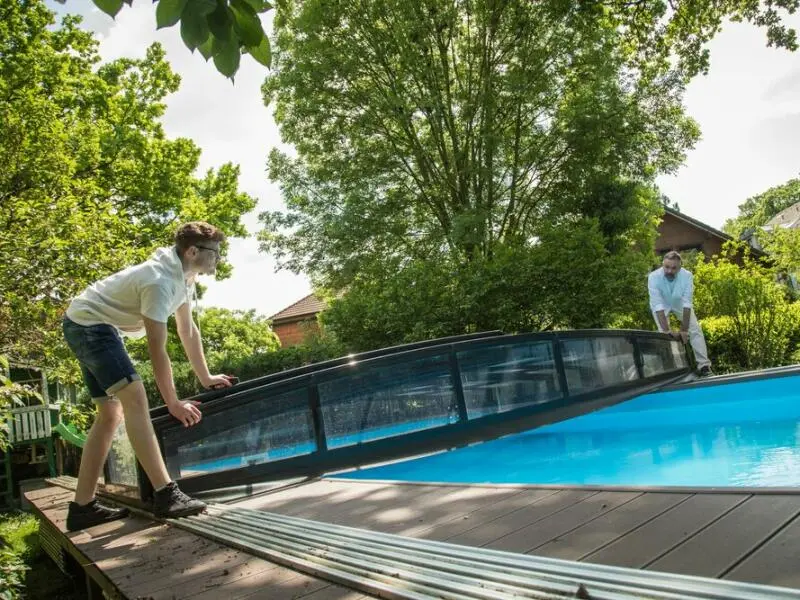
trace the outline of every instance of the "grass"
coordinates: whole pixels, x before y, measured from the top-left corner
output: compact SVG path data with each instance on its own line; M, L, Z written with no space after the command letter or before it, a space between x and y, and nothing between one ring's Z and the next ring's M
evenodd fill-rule
M28 600L85 600L87 596L80 585L76 585L71 578L63 574L42 550L38 534L39 522L33 515L21 512L0 513L0 600L15 600L24 598Z

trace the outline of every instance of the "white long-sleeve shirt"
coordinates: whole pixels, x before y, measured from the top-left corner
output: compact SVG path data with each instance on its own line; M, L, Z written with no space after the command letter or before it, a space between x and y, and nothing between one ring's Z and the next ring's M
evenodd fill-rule
M674 312L680 315L684 308L692 308L693 287L693 274L682 267L671 282L665 275L662 267L651 272L648 277L648 287L651 311L655 313L662 310L666 313Z

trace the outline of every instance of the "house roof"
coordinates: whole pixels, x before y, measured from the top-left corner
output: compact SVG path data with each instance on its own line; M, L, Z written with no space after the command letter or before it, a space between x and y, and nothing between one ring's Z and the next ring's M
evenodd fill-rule
M720 230L714 228L679 211L669 207L665 207L665 212L675 217L676 218L694 226L724 240L728 241L733 239L731 236Z
M777 214L764 225L764 229L769 229L775 227L779 227L789 229L794 229L800 227L800 202L798 202L781 211Z
M311 317L324 310L328 306L326 302L318 298L313 293L306 296L271 316L269 318L273 323L297 320L300 320L305 317Z
M723 231L714 228L709 225L691 217L675 209L665 206L665 213L671 215L675 218L693 226L714 236L725 241L730 241L735 239ZM757 244L754 239L743 236L740 241L748 243L752 250L757 255L765 255L764 251Z

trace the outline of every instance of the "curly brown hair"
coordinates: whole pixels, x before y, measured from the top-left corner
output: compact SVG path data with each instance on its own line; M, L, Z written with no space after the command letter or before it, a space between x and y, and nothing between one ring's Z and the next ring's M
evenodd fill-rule
M182 224L176 231L175 236L175 244L180 256L190 247L203 242L224 242L226 238L225 234L218 228L208 223L200 221L195 221Z

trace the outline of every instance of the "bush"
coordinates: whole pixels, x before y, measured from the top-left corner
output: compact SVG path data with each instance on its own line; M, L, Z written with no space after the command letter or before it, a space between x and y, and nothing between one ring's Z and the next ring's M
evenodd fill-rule
M304 344L270 351L253 353L243 356L223 356L209 357L209 368L212 373L223 373L233 375L243 381L294 368L339 357L347 353L343 345L330 335L309 332ZM174 380L178 397L184 399L204 391L188 362L172 362ZM150 406L155 407L163 402L155 381L151 363L141 362L135 366L146 389Z
M0 600L15 600L25 597L23 592L26 572L32 563L42 555L38 534L38 520L31 515L23 513L7 513L0 516L0 582Z
M8 548L2 547L0 550L0 600L16 600L24 597L23 593L25 577L25 573L29 569L21 558Z
M722 354L738 370L751 370L783 365L787 363L793 349L790 345L790 340L796 328L797 309L789 302L786 287L777 282L774 272L749 256L747 252L729 243L721 256L715 256L711 262L699 262L695 269L695 308L698 315L713 329L716 340L724 340ZM742 252L742 265L734 263L737 252ZM709 321L709 317L725 317L725 322ZM719 359L712 354L711 359L716 363Z
M715 372L722 374L735 372L743 370L746 359L744 355L744 350L738 341L731 317L709 317L702 320L701 324L708 347L709 356L713 362Z

